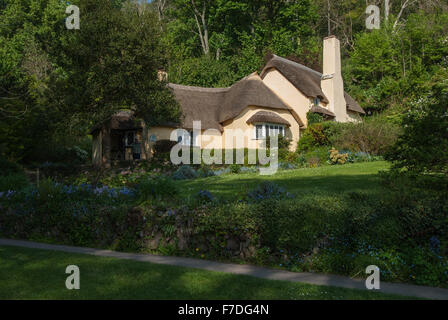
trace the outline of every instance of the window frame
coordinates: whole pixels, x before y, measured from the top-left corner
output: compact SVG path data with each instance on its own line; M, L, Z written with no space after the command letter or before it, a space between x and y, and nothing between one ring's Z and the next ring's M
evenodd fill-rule
M286 125L275 123L254 123L254 140L265 140L269 137L271 136L271 132L274 132L274 134L285 136L286 134ZM259 136L259 130L261 126L261 136Z

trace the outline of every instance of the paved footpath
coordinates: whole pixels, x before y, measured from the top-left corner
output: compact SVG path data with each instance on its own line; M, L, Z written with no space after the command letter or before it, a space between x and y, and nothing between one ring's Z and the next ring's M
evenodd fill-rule
M185 267L244 275L273 280L279 280L306 283L316 285L320 285L333 286L354 289L367 290L365 286L365 279L354 279L342 276L312 273L298 273L280 270L271 269L248 265L230 264L190 258L161 256L146 254L127 253L105 250L88 248L48 244L25 241L4 239L0 239L0 246L14 246L39 249L61 251L63 252L85 254L104 257L109 257L161 264ZM381 287L380 292L405 296L410 296L431 299L439 299L448 300L448 289L437 288L404 284L381 282Z

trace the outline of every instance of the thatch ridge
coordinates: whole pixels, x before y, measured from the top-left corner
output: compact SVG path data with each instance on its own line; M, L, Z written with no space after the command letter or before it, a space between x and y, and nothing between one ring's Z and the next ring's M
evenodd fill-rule
M273 55L272 59L268 62L262 71L260 75L263 79L270 69L275 68L286 78L300 91L306 96L310 98L320 98L323 103L329 103L328 99L323 92L321 86L322 73L309 68L299 63L274 55ZM344 92L347 108L348 110L363 114L365 114L365 112L356 100L351 97L347 92Z
M291 125L287 120L283 118L279 115L273 112L265 111L259 111L249 118L249 119L245 122L249 124L258 123L273 123L286 125L286 126L290 127Z
M253 106L292 111L292 108L283 101L269 88L264 83L258 74L254 73L239 81L232 86L227 88L207 88L179 85L170 83L168 86L173 92L182 109L184 116L182 127L186 129L193 129L193 121L201 121L202 129L217 129L223 131L222 123L238 116L243 110L249 106Z

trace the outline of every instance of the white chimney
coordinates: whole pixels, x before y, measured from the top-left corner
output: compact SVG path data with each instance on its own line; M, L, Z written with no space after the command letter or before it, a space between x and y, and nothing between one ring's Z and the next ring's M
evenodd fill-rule
M344 95L344 85L341 70L341 64L340 41L334 36L329 36L324 39L323 60L323 74L321 82L321 87L323 92L328 99L329 100L328 109L336 115L336 121L341 122L347 122L347 116L346 103Z

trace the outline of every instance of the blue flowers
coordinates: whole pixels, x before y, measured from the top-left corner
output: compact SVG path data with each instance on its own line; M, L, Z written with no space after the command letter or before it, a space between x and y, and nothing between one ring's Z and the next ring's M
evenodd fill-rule
M200 201L207 202L212 202L214 199L213 195L210 192L206 190L202 190L198 193L197 197L198 197Z
M12 190L8 190L7 192L0 192L0 197L1 199L4 195L7 199L9 199L15 195L16 194L18 193Z
M430 249L434 254L438 255L440 252L440 241L436 236L432 236L429 241L430 243Z
M266 181L261 183L258 187L248 193L249 201L256 202L269 199L289 199L294 198L294 195L290 193L285 191L285 189L269 181Z

